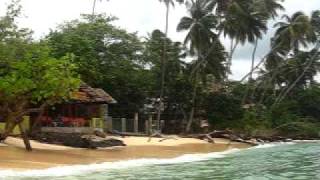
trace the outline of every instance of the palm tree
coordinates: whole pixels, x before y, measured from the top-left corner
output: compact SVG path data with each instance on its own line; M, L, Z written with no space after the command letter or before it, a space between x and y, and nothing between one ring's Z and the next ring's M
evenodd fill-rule
M253 13L257 17L255 18L260 19L261 22L265 23L265 27L267 27L267 23L269 19L276 19L274 18L278 16L278 11L280 10L284 10L283 6L278 2L280 0L262 0L258 1L253 1L252 5L250 8ZM258 46L259 39L261 39L261 37L256 37L254 41L254 46L251 59L251 68L249 74L249 81L247 82L251 83L248 86L247 91L244 96L242 102L245 103L249 94L249 89L254 81L253 80L253 76L255 65L255 59L256 53ZM253 93L251 96L253 97ZM262 32L265 33L266 31Z
M257 12L257 16L260 16L260 18L266 20L263 22L267 23L267 20L271 19L275 19L278 15L278 11L280 10L284 10L284 8L278 1L280 0L262 0L260 1L254 1L257 2L253 4L253 11L256 12ZM251 69L250 73L249 80L253 79L254 66L255 62L255 57L256 51L258 47L258 42L259 38L256 38L254 43L254 47L252 55ZM267 24L264 25L267 26Z
M159 100L159 105L157 115L157 120L156 124L157 126L157 130L160 131L160 127L161 111L163 102L164 90L165 86L165 82L166 60L166 56L167 48L166 39L164 39L163 49L163 53L161 59L161 81L161 86ZM174 7L175 5L174 0L159 0L159 1L164 3L166 7L165 33L165 37L169 36L168 35L169 22L169 18L170 6ZM182 0L175 0L180 3L185 2Z
M213 31L216 27L217 23L217 19L212 13L214 6L213 1L209 0L195 0L197 1L192 1L188 8L189 15L182 18L179 23L177 29L178 32L183 31L188 31L184 41L184 44L189 47L190 55L197 57L193 64L194 64L193 73L193 88L191 104L191 109L186 129L188 133L191 129L195 112L195 104L198 86L199 76L199 72L203 70L211 58L205 57L206 51L210 49L213 42L217 41L217 35Z
M283 55L288 55L289 52L293 50L293 52L298 50L300 46L304 47L308 47L309 43L313 43L316 41L316 37L315 33L314 28L309 17L302 12L295 12L291 17L287 15L285 15L281 18L285 20L286 21L279 22L274 25L278 28L276 31L274 39L273 46L278 46L277 51Z
M278 54L280 62L269 62L269 58L267 61L268 67L273 67L268 71L272 71L273 75L271 77L272 79L276 78L280 78L280 79L272 81L285 83L286 87L281 91L276 100L275 103L281 102L286 95L295 87L300 83L308 72L311 67L317 56L317 53L312 53L315 54L311 57L303 56L300 54L305 54L300 51L300 47L308 48L313 43L317 42L317 25L319 21L319 14L316 12L313 13L311 18L310 18L302 12L295 12L292 16L284 15L283 18L286 21L276 23L275 27L279 27L278 28L273 39L272 46L274 50L273 54ZM286 67L294 67L290 65L292 65L294 60L298 61L300 57L304 57L308 61L304 63L304 71L299 71L299 75L296 76L296 80L289 80L285 79L290 77L283 77L282 71ZM319 50L319 41L314 49ZM289 73L290 68L287 68L286 73ZM278 65L272 65L272 63L276 63Z
M230 0L226 2L216 0L217 12L220 16L220 28L224 33L224 37L228 36L231 40L231 44L229 57L228 68L230 69L231 64L232 60L233 54L235 50L239 44L245 44L246 42L253 43L258 39L262 38L262 35L267 31L266 19L261 16L255 7L255 1L249 0ZM228 2L230 4L225 4Z

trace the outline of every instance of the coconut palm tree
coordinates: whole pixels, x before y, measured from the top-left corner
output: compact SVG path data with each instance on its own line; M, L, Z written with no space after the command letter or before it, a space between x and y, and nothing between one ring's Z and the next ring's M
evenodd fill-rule
M198 86L199 80L199 74L206 66L210 59L205 55L210 48L211 50L212 43L217 41L218 36L213 31L217 25L217 19L212 13L214 6L214 2L210 0L197 0L191 2L188 7L188 12L189 16L186 16L181 19L178 25L177 30L178 32L183 31L187 31L187 34L185 38L184 43L189 49L190 55L195 56L196 58L193 63L194 67L192 71L193 79L193 88L191 104L191 109L186 129L186 132L190 132L195 112L195 104Z
M314 43L316 40L316 36L313 25L312 26L311 20L307 15L302 12L295 12L291 17L287 15L285 15L281 18L285 20L284 21L276 23L274 27L278 27L277 28L274 39L273 46L278 46L277 51L282 54L287 56L289 52L293 50L293 52L298 50L300 46L304 47L308 47L309 43Z
M259 1L254 1L257 3L253 3L253 11L257 13L257 16L260 16L260 18L266 20L263 22L268 23L266 22L270 19L275 19L278 15L278 11L280 10L284 10L284 8L279 2L279 0L263 0ZM254 66L255 62L255 57L256 51L258 47L258 42L259 38L256 38L254 43L254 47L252 55L251 69L249 79L253 79ZM267 27L267 24L266 25Z
M282 101L294 87L300 84L303 80L305 76L313 65L316 60L317 55L319 48L319 42L317 39L317 30L319 19L319 13L314 12L310 18L302 12L295 12L291 17L287 15L283 16L284 21L276 23L275 27L278 27L272 42L273 53L277 55L282 58L278 58L281 62L270 61L270 59L267 59L266 63L270 69L267 69L273 73L271 77L273 82L281 82L285 84L285 86L276 99L275 103ZM297 61L302 58L307 61L299 65L304 65L304 71L297 71L297 68L295 68L295 72L298 73L295 80L288 80L295 76L285 77L283 76L283 72L284 68L287 68L284 74L289 74L293 68L291 67L297 67L292 65L297 64ZM316 41L317 43L316 47L314 48L312 57L307 57L305 53L301 52L300 47L307 48L314 44Z
M267 30L266 19L261 16L256 10L255 1L251 0L230 0L226 2L216 0L216 7L217 13L220 18L220 28L223 32L225 37L229 37L231 40L231 44L229 57L228 68L230 69L231 64L233 55L236 49L239 44L244 44L248 42L253 44L257 39L262 38L262 36Z
M162 103L163 99L165 85L165 81L166 61L166 57L167 47L166 40L164 40L163 49L163 53L161 59L161 81L161 86L159 100L159 105L157 115L157 120L156 124L157 126L157 130L160 131L160 126L161 112L163 101ZM169 36L168 35L169 21L169 14L171 5L173 8L175 5L174 0L159 0L159 1L164 3L166 7L166 14L165 19L166 17L165 24L165 37ZM182 3L185 1L183 0L176 0L177 2Z

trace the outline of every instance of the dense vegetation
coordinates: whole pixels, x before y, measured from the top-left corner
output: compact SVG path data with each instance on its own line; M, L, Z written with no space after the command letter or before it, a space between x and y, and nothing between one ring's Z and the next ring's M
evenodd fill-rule
M93 87L101 87L113 96L119 103L111 108L111 115L117 117L132 117L135 111L147 116L145 106L151 102L157 104L153 111L157 118L175 124L164 128L165 133L199 132L200 120L208 119L211 129L232 129L241 133L259 136L282 135L296 137L319 137L320 127L320 87L315 78L320 69L319 43L320 39L320 11L316 11L309 15L299 12L283 17L281 22L275 23L276 32L272 38L269 51L263 59L256 60L255 55L259 42L269 29L268 23L278 20L278 12L284 10L279 0L196 0L192 1L176 1L188 9L188 13L177 26L177 31L187 32L184 42L174 42L167 36L168 22L164 31L155 30L143 38L111 24L116 18L94 13L60 25L39 42L32 40L30 30L20 29L15 24L15 17L19 15L20 7L15 3L9 6L7 15L0 18L0 74L0 94L1 114L12 112L19 114L39 104L50 104L67 98L69 91L77 87L79 77ZM233 54L237 47L251 42L255 47L252 54L252 70L239 82L228 79L233 58ZM172 0L164 0L167 12L165 19L169 21L169 8L176 3ZM229 52L221 39L224 35L232 41ZM6 115L6 122L17 122L18 117L13 121ZM185 61L186 57L193 61Z

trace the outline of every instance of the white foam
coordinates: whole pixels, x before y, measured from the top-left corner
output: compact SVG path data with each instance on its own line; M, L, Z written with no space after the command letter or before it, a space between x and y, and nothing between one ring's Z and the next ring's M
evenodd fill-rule
M320 140L293 140L293 142L302 143L320 143Z
M225 157L225 155L239 151L239 149L232 149L222 152L217 152L205 154L189 154L183 155L179 157L170 159L140 159L124 161L112 162L107 162L99 164L82 165L78 165L58 167L51 168L43 170L14 171L12 170L0 170L0 177L45 177L50 176L59 177L64 176L77 175L86 173L104 171L108 170L126 168L144 166L152 165L171 164L187 163L188 162L203 161L215 158L221 158Z
M276 142L274 143L269 143L263 144L256 146L255 146L249 149L256 149L269 148L282 145L293 145L297 143L291 142Z

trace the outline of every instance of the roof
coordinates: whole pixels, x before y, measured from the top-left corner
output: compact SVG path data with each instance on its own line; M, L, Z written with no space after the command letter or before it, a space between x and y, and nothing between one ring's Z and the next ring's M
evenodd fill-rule
M118 102L114 99L113 99L111 95L110 95L102 89L98 88L93 88L88 85L83 83L84 84L81 84L78 91L72 93L71 100L76 103L92 103L109 104L113 104Z

